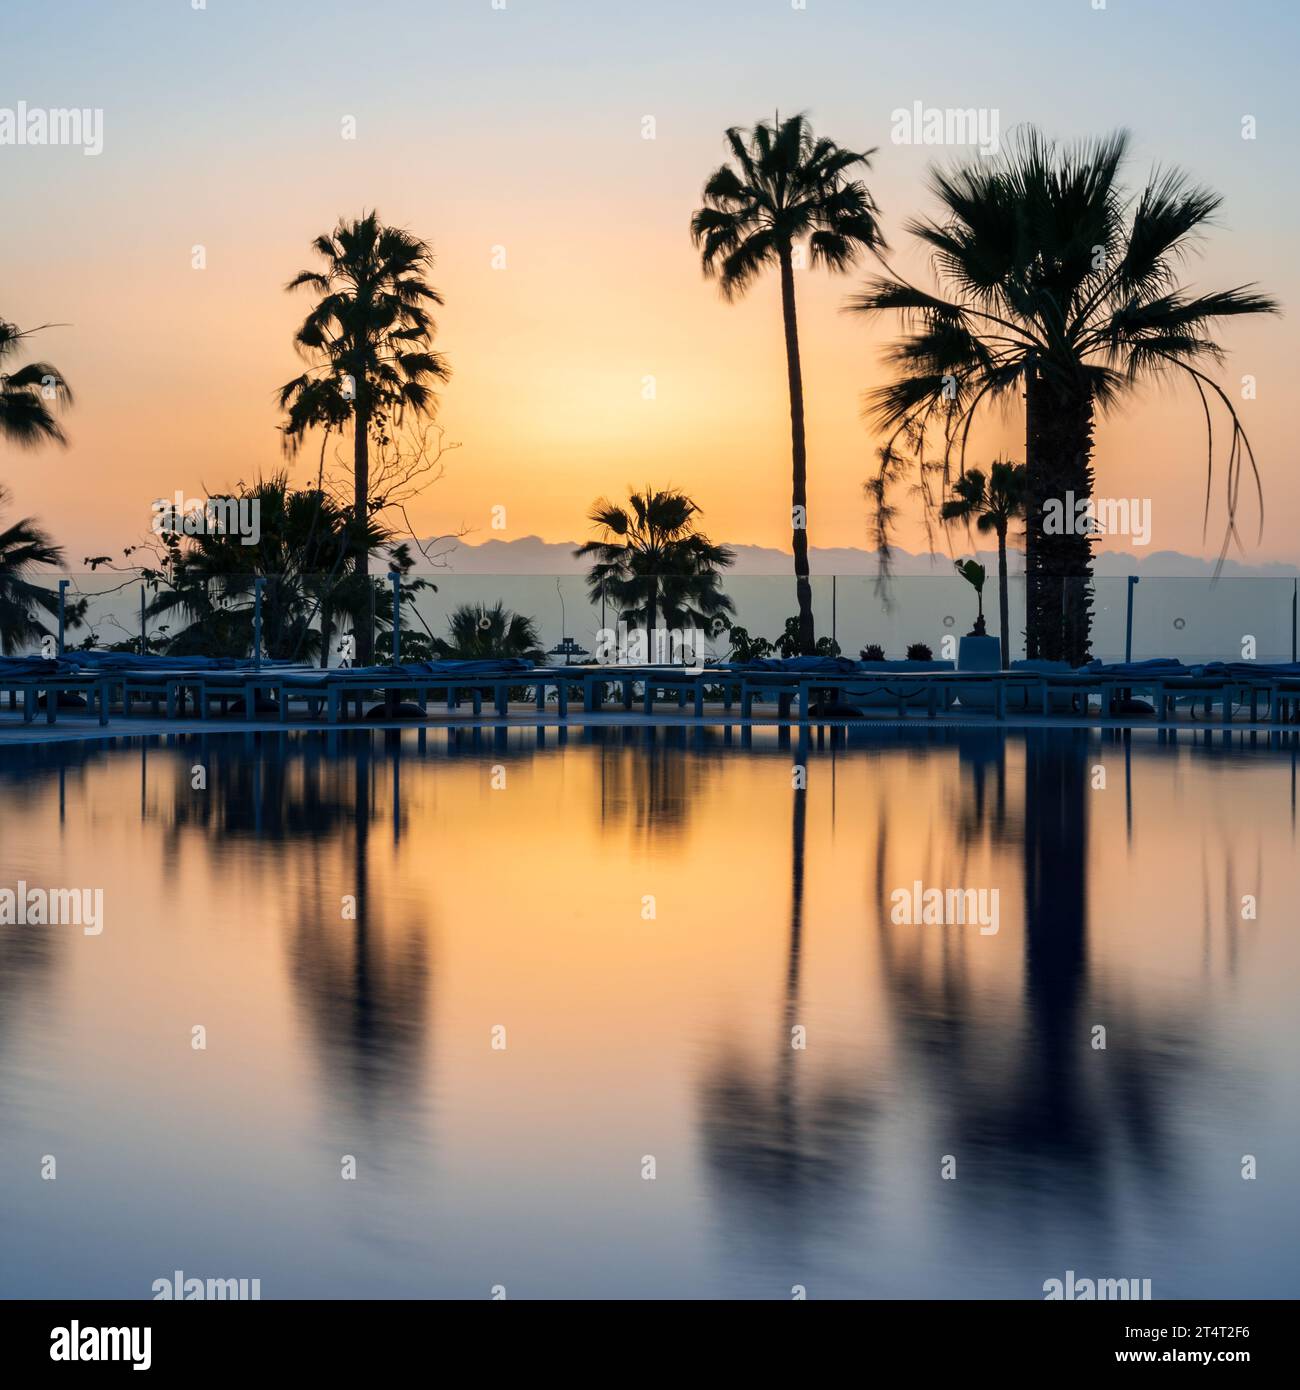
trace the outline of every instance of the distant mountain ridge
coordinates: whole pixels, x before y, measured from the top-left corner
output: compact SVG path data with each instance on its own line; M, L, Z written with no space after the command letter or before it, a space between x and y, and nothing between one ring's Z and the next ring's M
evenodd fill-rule
M572 556L578 542L548 543L535 535L511 541L489 540L479 544L438 542L447 568L455 574L500 575L565 575L585 573L587 565ZM1214 561L1166 550L1141 554L1101 551L1095 556L1094 573L1104 576L1134 574L1153 577L1201 577L1213 574ZM813 575L877 575L877 552L854 547L810 548L810 565ZM790 575L792 555L774 548L733 543L737 561L729 572L739 576ZM898 576L947 576L952 561L946 551L927 556L896 548L892 555L893 573ZM1252 565L1229 558L1221 570L1225 577L1283 578L1300 574L1297 565L1270 561ZM973 552L992 572L996 570L996 551L981 549ZM1014 575L1023 571L1023 551L1009 552L1009 571ZM954 546L956 555L969 557L971 549Z

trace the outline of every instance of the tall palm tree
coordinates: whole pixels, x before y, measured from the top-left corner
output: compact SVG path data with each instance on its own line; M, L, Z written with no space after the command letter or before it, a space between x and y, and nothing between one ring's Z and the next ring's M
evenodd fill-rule
M287 415L284 431L288 447L294 450L311 427L336 432L351 422L354 439L354 516L362 528L370 521L369 448L371 433L382 435L407 412L432 418L438 403L431 385L449 378L447 363L431 346L436 329L428 307L444 302L424 277L434 262L430 245L404 230L382 224L373 210L354 221L341 220L333 233L316 237L312 248L325 260L325 271L301 271L285 289L309 288L321 296L296 334L295 345L309 364L308 370L282 387L278 398ZM358 660L365 665L372 655L368 623L358 633ZM368 555L357 556L357 575L368 583Z
M941 505L940 516L944 522L963 522L969 527L973 521L977 530L984 533L994 532L997 536L1001 651L1002 669L1010 670L1010 638L1006 542L1009 526L1025 515L1025 466L999 460L992 463L988 477L978 468L967 469L953 482L952 495Z
M806 243L811 265L842 273L849 269L862 251L883 248L876 205L865 185L851 175L860 167L866 169L874 150L858 153L816 136L802 113L783 121L759 122L749 131L733 127L725 133L735 163L725 163L710 176L703 189L704 206L691 217L691 236L700 251L705 275L718 278L723 297L731 302L743 295L766 265L779 267L790 404L792 452L792 543L798 605L800 650L814 652L814 628L808 554L805 417L793 271L796 251Z
M33 518L22 518L0 530L0 654L8 655L38 643L48 630L36 614L37 609L53 615L58 611L58 595L49 588L33 582L33 571L42 566L63 566L63 552ZM8 490L0 484L0 510L11 497Z
M920 452L931 429L943 432L945 480L951 460L962 470L972 421L982 406L1025 399L1027 642L1029 656L1083 662L1089 653L1091 620L1090 534L1053 534L1045 524L1046 503L1091 497L1094 414L1116 407L1138 383L1172 373L1192 382L1209 427L1214 399L1226 409L1232 427L1226 474L1228 525L1224 546L1235 537L1236 504L1244 467L1255 469L1254 455L1231 400L1202 368L1222 360L1223 352L1210 334L1218 320L1276 311L1276 302L1247 286L1195 295L1179 286L1179 267L1222 200L1177 171L1155 171L1134 200L1119 183L1129 138L1124 132L1063 149L1032 129L1009 141L1001 156L931 173L931 188L944 208L940 220L913 220L908 229L931 249L936 290L918 288L894 273L872 280L851 307L866 314L899 311L909 332L889 352L899 376L869 397L879 423L889 431L878 476L867 487L876 499L877 540L887 564L889 514L883 490Z
M5 362L35 330L22 331L14 324L0 319L0 438L19 447L30 448L46 443L66 444L65 436L49 405L67 406L72 404L72 393L61 373L49 363L40 361L29 363L9 373L4 370Z
M644 624L652 654L659 623L674 629L706 629L735 609L731 600L721 589L721 570L735 563L733 550L713 543L695 527L700 508L682 492L672 489L657 491L649 487L630 494L628 508L602 498L596 502L588 516L601 535L574 550L575 557L593 559L587 583L592 599L612 602L621 620Z
M533 619L506 609L499 600L491 607L481 604L461 604L449 615L448 624L450 640L434 639L433 648L443 658L473 659L499 657L522 657L540 664L545 661L536 624Z

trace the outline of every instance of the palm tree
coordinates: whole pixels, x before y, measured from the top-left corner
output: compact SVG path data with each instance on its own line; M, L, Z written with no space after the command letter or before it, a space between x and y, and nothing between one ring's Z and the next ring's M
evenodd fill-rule
M725 133L735 164L725 163L710 176L703 190L704 205L692 217L691 230L706 276L717 276L724 299L732 302L744 293L766 265L779 267L789 390L792 449L792 543L799 616L799 642L804 654L814 651L814 629L808 555L804 402L793 275L796 249L806 241L810 262L834 272L847 272L862 251L883 248L875 203L863 182L849 176L860 166L867 169L873 150L858 154L814 135L806 116L796 115L784 121L760 122L750 131L732 127Z
M37 608L54 615L58 610L58 595L49 588L32 582L32 573L38 566L63 566L63 552L33 518L23 518L0 530L0 654L8 655L38 643L48 630L34 613ZM0 485L0 510L9 501L9 490Z
M710 630L735 608L720 586L721 570L735 563L733 550L713 543L694 524L700 508L682 492L672 489L657 491L648 487L641 493L631 492L627 509L602 498L595 503L588 517L601 533L599 539L588 541L574 551L575 558L593 558L587 585L593 600L610 600L623 621L644 623L652 660L660 621L674 629Z
M475 659L502 657L521 657L538 664L545 662L535 620L505 608L500 600L490 607L483 604L465 604L457 606L448 619L450 640L434 639L433 647L440 658Z
M247 655L252 639L255 579L262 578L262 637L267 654L273 657L319 656L322 667L327 664L332 630L341 617L350 618L355 634L369 633L369 585L357 580L360 557L383 547L389 536L372 516L361 531L355 516L315 489L293 490L282 471L239 490L238 499L257 507L259 534L255 544L245 545L241 536L205 527L196 534L164 533L165 573L156 576L159 587L148 613L155 618L179 615L187 624L167 639L170 654Z
M57 613L59 605L56 593L31 581L32 570L42 566L63 566L63 552L33 518L22 518L0 532L0 653L8 654L37 642L48 633L33 610ZM0 318L0 438L20 448L34 448L46 443L66 444L66 438L50 407L71 405L72 393L61 373L48 362L35 361L7 373L2 367L34 330L25 331ZM84 600L66 613L68 626L78 626L86 605ZM0 510L12 495L0 484Z
M324 272L302 271L286 285L289 292L304 286L321 295L296 335L296 346L310 364L307 371L281 388L279 399L288 416L284 429L287 447L296 449L309 429L319 427L328 435L351 422L354 436L354 517L362 528L370 522L369 445L372 432L381 437L408 412L432 418L438 403L431 384L449 378L449 366L431 347L436 328L427 306L443 304L440 295L423 278L434 261L430 245L401 229L383 225L373 211L353 221L341 220L333 233L317 237L312 248L326 261ZM365 665L372 655L368 623L358 630L358 659ZM368 555L357 556L357 575L368 583Z
M3 370L5 360L16 352L20 344L36 330L23 331L13 324L0 319L0 438L19 447L28 448L51 442L65 445L66 438L50 407L51 402L64 407L72 404L72 393L61 373L48 362L35 361L8 373Z
M894 273L872 280L851 307L866 314L900 311L909 333L889 351L899 376L869 396L879 423L891 432L881 454L880 472L867 489L876 499L877 542L887 565L889 516L883 490L908 464L908 448L919 457L932 427L943 431L945 482L952 460L962 470L972 421L982 406L1025 400L1027 655L1080 662L1088 656L1091 623L1090 534L1054 534L1045 523L1045 504L1091 497L1094 414L1115 407L1142 381L1175 372L1194 384L1209 431L1212 400L1226 407L1232 428L1227 463L1228 542L1235 537L1236 502L1245 465L1255 470L1254 454L1228 395L1201 368L1224 357L1210 333L1220 319L1276 311L1276 302L1248 286L1196 295L1179 286L1179 265L1220 204L1220 197L1176 171L1155 171L1134 201L1118 181L1129 142L1126 132L1063 149L1031 129L1009 142L1002 156L932 173L931 186L943 207L942 220L914 220L908 229L931 249L937 291L916 287Z
M1010 670L1010 639L1006 543L1008 530L1013 521L1023 519L1025 503L1025 466L999 460L992 463L988 477L978 468L966 469L954 482L951 497L941 505L940 516L944 522L962 521L969 527L973 520L980 533L994 532L997 536L1001 654L1003 670Z

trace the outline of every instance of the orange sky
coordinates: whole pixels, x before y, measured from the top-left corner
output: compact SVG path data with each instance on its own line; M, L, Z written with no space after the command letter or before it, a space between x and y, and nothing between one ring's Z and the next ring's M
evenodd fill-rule
M890 144L889 111L903 102L997 100L1005 127L1029 119L1066 138L1129 123L1136 132L1133 180L1157 158L1183 163L1226 195L1225 214L1187 278L1203 289L1257 280L1288 304L1300 287L1291 252L1297 221L1288 144L1268 121L1257 55L1247 64L1224 23L1202 15L1184 36L1227 86L1222 100L1190 111L1158 72L1136 96L1128 66L1144 39L1135 16L1026 18L1001 80L971 86L953 52L917 66L915 19L893 16L870 36L881 84L868 96L857 75L868 36L854 7L829 2L818 14L769 16L733 40L714 88L719 18L672 5L672 26L576 2L548 10L469 11L432 32L443 69L426 92L395 87L376 62L345 82L346 54L327 44L323 72L307 67L286 16L245 5L151 24L130 7L111 21L90 7L75 34L30 18L14 49L27 55L25 98L104 103L105 151L0 149L0 162L22 207L0 267L0 313L24 326L56 321L39 345L78 390L67 453L5 454L0 475L66 546L72 566L145 535L154 497L221 489L280 465L274 390L300 369L290 338L308 303L281 286L310 261L310 237L371 205L435 244L434 282L447 298L437 342L455 369L440 414L455 451L444 480L410 511L421 535L469 528L469 539L584 539L590 502L629 484L679 485L699 500L714 538L789 548L789 433L777 283L770 276L733 307L702 279L686 228L704 179L721 158L723 126L806 106L818 128L851 147L880 146L870 178L891 242L905 249L904 221L927 207L923 178L936 150ZM808 271L798 281L809 426L811 543L816 546L868 544L862 487L878 443L859 417L862 390L882 382L882 337L839 309L859 278ZM1149 390L1098 436L1098 492L1152 499L1152 549L1214 555L1223 532L1220 497L1203 543L1204 438L1195 397ZM1240 404L1264 471L1270 525L1250 560L1298 558L1293 525L1300 489L1290 458L1289 367L1300 344L1287 318L1227 330L1226 385L1255 374L1259 399ZM1026 55L1056 41L1091 52L1105 101L1066 100ZM1243 103L1263 112L1265 138L1247 146L1237 128ZM961 52L991 64L988 35L969 31ZM342 13L326 10L322 33L354 39ZM898 539L921 549L921 527L908 511ZM433 20L419 7L398 6L414 29ZM341 115L357 116L358 139L340 139ZM656 113L657 139L640 138L644 113ZM190 269L193 244L206 246L207 269ZM491 531L492 507L506 507L507 529ZM506 248L507 269L491 269L495 246ZM990 430L976 458L1004 442ZM1019 456L1019 420L1004 441Z

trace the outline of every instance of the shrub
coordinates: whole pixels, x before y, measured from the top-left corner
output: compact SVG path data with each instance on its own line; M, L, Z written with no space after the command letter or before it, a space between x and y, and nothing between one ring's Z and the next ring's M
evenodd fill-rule
M794 657L800 654L798 631L799 618L795 616L787 619L782 634L773 645L773 650L780 656L784 658ZM839 656L841 650L839 644L826 635L816 639L814 645L814 654L818 656Z
M885 659L883 648L877 644L869 644L861 649L859 659L864 662L883 662Z
M908 660L921 661L931 661L933 657L931 648L923 643L914 643L907 646L906 656Z
M746 663L758 658L770 657L773 651L773 644L763 637L751 637L745 628L737 625L731 625L728 630L731 656L736 661Z

